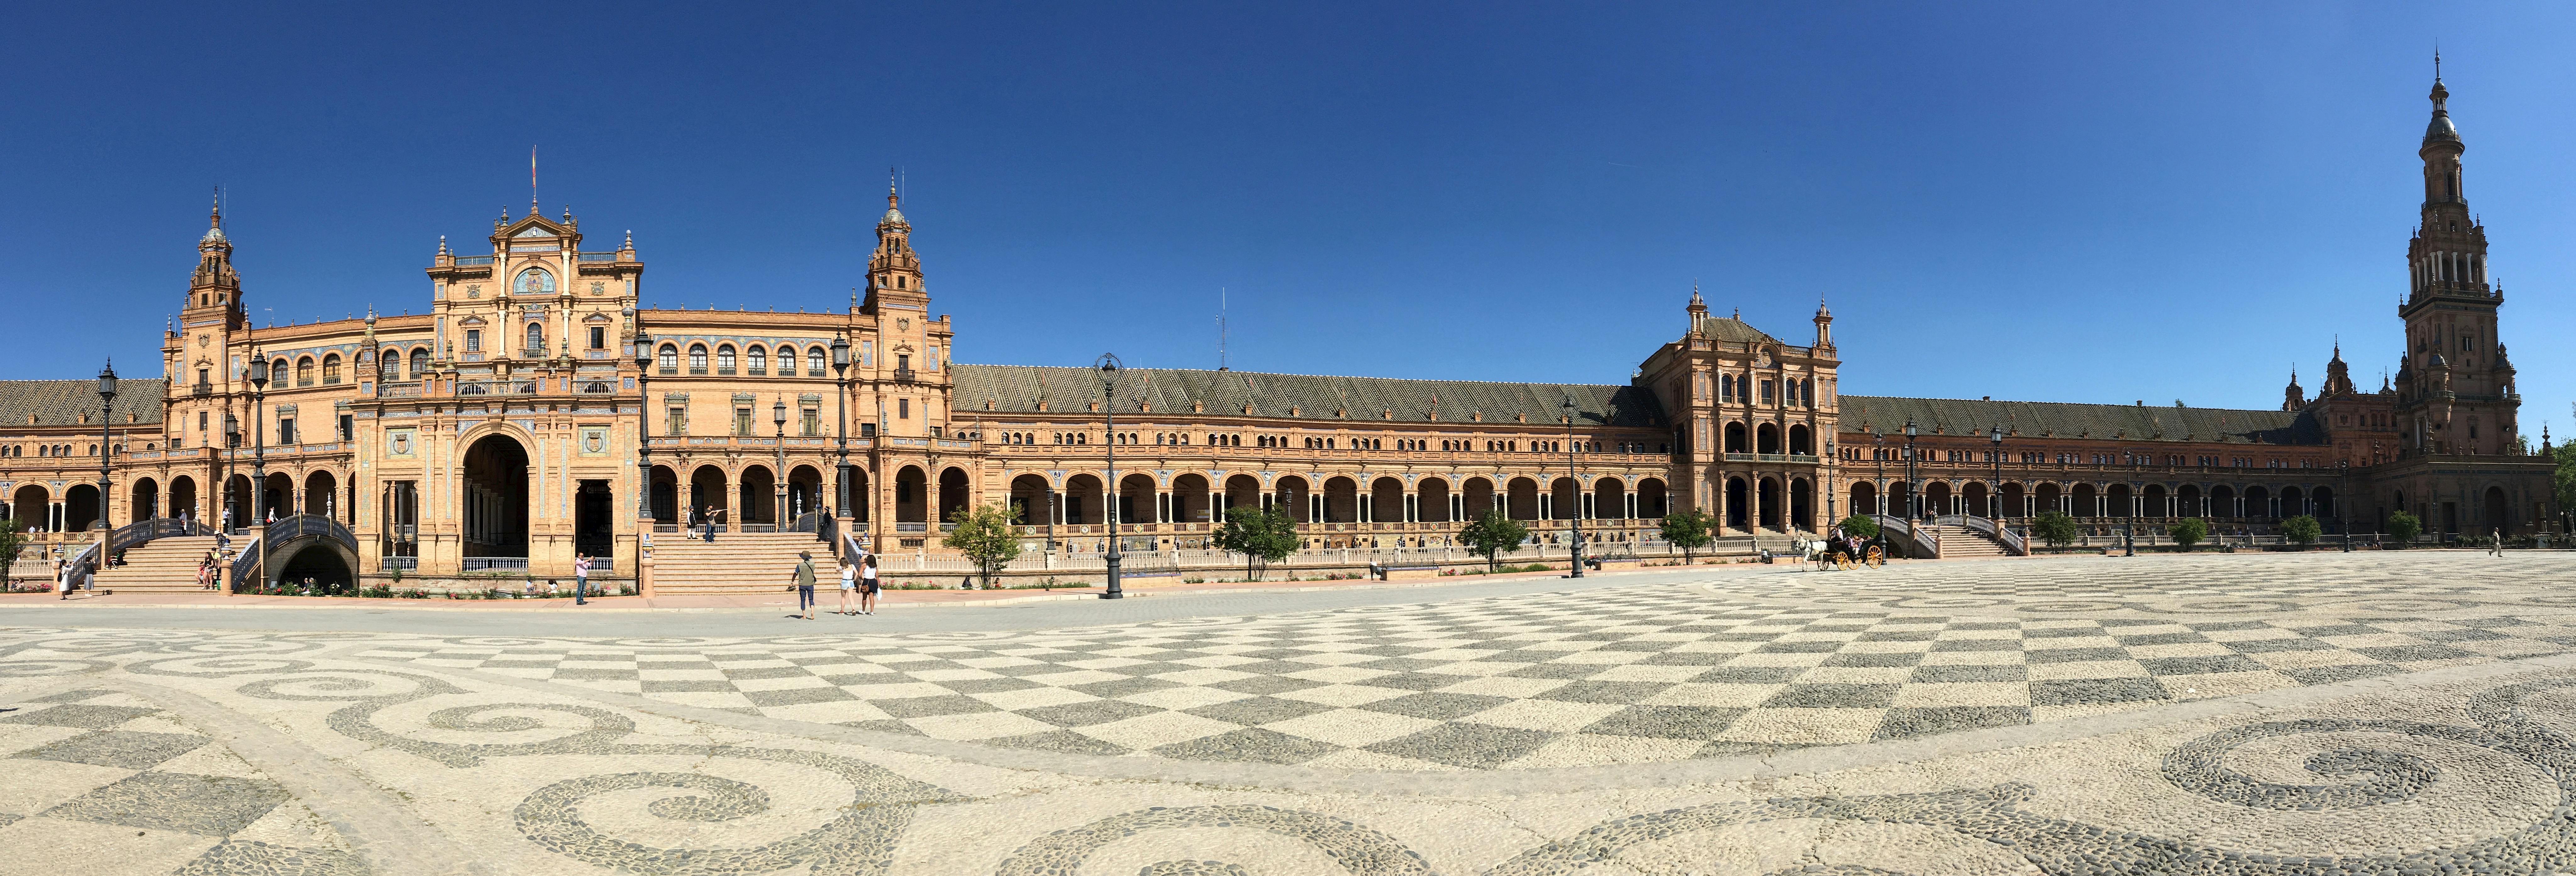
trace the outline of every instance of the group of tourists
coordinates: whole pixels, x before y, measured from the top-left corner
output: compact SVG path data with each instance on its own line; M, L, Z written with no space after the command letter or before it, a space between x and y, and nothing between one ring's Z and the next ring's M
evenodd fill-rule
M698 506L691 510L691 525L682 527L684 537L714 543L716 527L720 524L725 513L725 509L720 507Z
M875 614L880 588L878 578L878 561L876 555L863 548L855 548L850 554L843 557L839 568L840 582L840 607L834 613L850 616ZM814 619L815 591L817 576L811 551L799 551L800 560L791 575L791 582L799 594L799 618Z

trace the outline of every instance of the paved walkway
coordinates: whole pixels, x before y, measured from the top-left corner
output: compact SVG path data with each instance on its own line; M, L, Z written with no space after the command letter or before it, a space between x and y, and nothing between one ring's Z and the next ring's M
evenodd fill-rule
M1499 873L2543 873L2576 868L2576 555L2420 553L2050 559L1829 573L1746 567L1396 589L1262 592L937 610L897 605L881 616L792 621L766 610L568 614L562 611L212 611L0 604L0 842L3 872L214 873Z

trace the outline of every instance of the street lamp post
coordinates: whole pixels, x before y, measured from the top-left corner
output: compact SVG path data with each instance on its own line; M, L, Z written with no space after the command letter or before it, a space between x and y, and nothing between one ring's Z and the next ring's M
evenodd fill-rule
M1906 484L1907 490L1906 515L1909 526L1920 517L1920 506L1919 487L1916 481L1916 460L1915 439L1918 433L1918 425L1910 417L1904 427L1906 442L1904 450L1906 469Z
M219 530L228 536L235 525L235 511L240 499L239 495L230 489L230 464L238 449L241 442L239 423L235 414L229 409L224 411L223 422L224 445L223 452L218 455L219 502L222 506L219 512Z
M1120 519L1117 476L1115 466L1115 449L1117 438L1114 428L1114 389L1122 364L1114 354L1105 353L1094 362L1103 384L1103 407L1106 436L1108 480L1104 497L1109 538L1106 556L1106 587L1102 599L1123 599L1120 575L1122 555L1118 531Z
M776 429L776 466L774 470L772 519L773 531L784 531L786 507L786 459L784 439L784 428L788 420L788 411L782 393L777 396L773 406L773 418Z
M2000 466L2002 457L2001 448L2003 437L2003 431L1998 423L1990 429L1991 448L1990 453L1994 474L1989 493L1989 517L1997 522L1999 528L2003 517L2000 504L2001 488Z
M100 446L99 529L112 531L112 519L108 509L112 478L109 464L113 455L112 432L112 402L118 391L118 379L110 361L98 376L97 390L102 400L102 442ZM103 568L108 559L103 548L99 560Z
M849 391L847 372L850 366L850 346L845 333L837 333L830 347L836 378L836 408L835 515L836 520L850 519L849 506L851 499L848 486L849 467L846 428L846 401ZM835 526L835 554L841 553L839 541L845 538L841 527Z
M2342 540L2342 551L2352 552L2348 519L2345 509L2349 492L2349 473L2350 459L2338 460L2338 488L2335 500L2335 509Z
M649 531L656 518L651 493L653 488L650 458L650 416L652 408L649 392L649 377L655 360L652 337L646 332L639 330L635 338L634 360L639 388L638 429L638 491L639 525Z
M2134 538L2139 502L2140 484L2133 478L2130 483L2131 490L2122 519L2123 557L2134 557Z
M1582 578L1585 566L1580 523L1583 515L1584 491L1577 472L1576 445L1573 428L1577 408L1570 395L1566 393L1561 404L1566 426L1566 449L1568 457L1568 478L1572 488L1573 509L1570 516L1571 578Z
M250 424L254 448L254 476L251 493L252 519L265 525L266 503L264 493L264 390L271 377L269 366L263 351L253 348L249 379L253 387L254 415ZM259 586L265 588L267 581L267 563L269 542L264 528L260 539Z

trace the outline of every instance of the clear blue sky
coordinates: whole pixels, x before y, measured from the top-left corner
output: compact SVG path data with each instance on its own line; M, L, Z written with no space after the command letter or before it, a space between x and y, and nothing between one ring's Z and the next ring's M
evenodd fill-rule
M2562 5L2150 4L1554 5L1304 4L914 4L765 11L739 5L29 5L0 34L0 296L7 377L84 377L106 353L142 372L185 286L211 185L223 183L253 315L285 322L425 306L425 267L440 234L476 245L502 209L527 209L526 151L540 146L545 211L571 204L595 239L635 230L649 305L820 308L843 304L863 265L889 165L901 164L936 307L958 319L961 361L1075 365L1111 349L1136 366L1214 367L1217 290L1231 289L1235 368L1329 374L1613 382L1678 332L1694 277L1713 305L1797 342L1820 296L1831 302L1851 393L2272 407L2293 363L2313 390L2337 334L2362 383L2394 366L2433 40L2440 38L2467 152L2469 201L2488 223L2529 430L2570 431L2576 167L2565 159L2576 125L2575 7Z

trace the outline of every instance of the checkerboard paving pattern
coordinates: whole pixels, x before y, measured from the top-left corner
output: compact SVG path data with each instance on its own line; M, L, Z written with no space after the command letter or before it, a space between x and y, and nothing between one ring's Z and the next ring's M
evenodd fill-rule
M1381 769L1505 769L1657 761L1896 738L2126 710L2168 702L2553 653L2576 647L2576 628L2507 616L2440 620L2275 613L2265 620L2205 620L2194 617L2019 617L1770 603L1715 597L1703 589L1662 585L1557 595L1362 609L1292 617L1214 620L953 641L948 636L860 637L827 646L744 640L666 649L588 645L568 639L531 646L483 646L440 641L388 642L359 654L635 694L674 703L996 745L1072 752Z
M2561 569L2554 563L2516 560L2481 569L2475 579L2458 579L2456 567L2439 567L2446 577L2430 579L2412 562L2427 559L2422 556L2372 551L2349 554L2315 553L2258 557L2234 556L2158 557L2146 568L2110 560L2092 562L2072 557L2035 562L1975 563L1900 563L1882 568L1805 573L1784 567L1785 576L1729 577L1705 583L1720 593L1777 597L1785 587L1837 589L1895 597L1956 597L2111 599L2222 597L2284 599L2385 596L2426 597L2489 593L2524 586L2554 588L2563 585ZM2284 563L2278 566L2253 565L2269 561Z
M291 856L321 872L354 872L355 858L312 811L292 801L285 790L210 738L147 701L104 689L84 689L18 702L0 702L0 784L0 847L12 849L10 861L39 873L47 860L89 865L64 871L91 870L105 851L117 855L117 872L221 872L216 862Z

